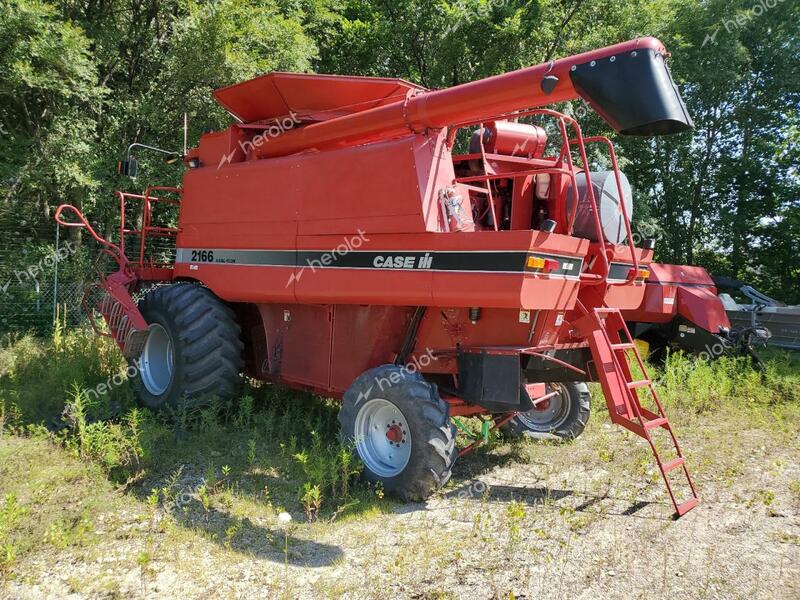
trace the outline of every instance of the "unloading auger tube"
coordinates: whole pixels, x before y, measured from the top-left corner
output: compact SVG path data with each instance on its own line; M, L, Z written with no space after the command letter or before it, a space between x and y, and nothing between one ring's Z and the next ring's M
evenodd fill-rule
M284 156L309 149L324 149L430 129L438 129L456 122L479 119L488 114L502 114L582 98L618 132L624 135L662 135L691 129L693 124L664 60L668 54L664 45L657 38L645 37L534 66L437 91L409 91L407 97L391 104L286 131L255 150L256 158Z

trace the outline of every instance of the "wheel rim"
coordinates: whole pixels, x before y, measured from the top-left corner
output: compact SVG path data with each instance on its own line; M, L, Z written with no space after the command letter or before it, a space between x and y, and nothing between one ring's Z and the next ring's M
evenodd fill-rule
M392 403L383 399L371 399L360 408L355 421L355 440L358 453L367 468L377 475L383 477L391 477L400 474L409 462L411 451L411 432L403 413Z
M524 413L519 413L518 417L527 428L537 431L549 432L554 430L561 426L567 419L570 413L571 405L571 398L565 386L559 383L555 383L546 385L547 393L558 392L558 394L545 401L540 405Z
M149 326L150 332L142 355L140 367L142 381L147 391L156 396L163 394L169 386L172 380L174 368L174 357L172 340L165 328L157 323Z

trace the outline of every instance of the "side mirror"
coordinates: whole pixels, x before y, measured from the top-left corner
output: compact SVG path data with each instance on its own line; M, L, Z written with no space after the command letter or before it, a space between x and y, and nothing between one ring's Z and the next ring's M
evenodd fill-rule
M136 178L138 174L138 162L135 158L131 156L126 160L118 161L117 166L117 173L120 175L127 176L132 178Z

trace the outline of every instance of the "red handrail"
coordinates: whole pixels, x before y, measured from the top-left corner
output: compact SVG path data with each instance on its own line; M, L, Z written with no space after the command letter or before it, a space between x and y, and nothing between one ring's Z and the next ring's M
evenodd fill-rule
M118 191L116 193L120 201L120 211L121 215L120 226L120 244L123 254L125 250L125 235L140 235L138 265L144 266L146 241L148 235L156 234L166 236L177 235L178 228L152 226L152 210L154 201L175 206L180 206L180 199L165 198L152 195L152 192L162 191L182 195L182 190L178 188L165 186L152 186L147 188L144 194L135 194ZM125 219L126 199L143 200L142 225L141 229L127 229Z
M83 214L80 210L72 205L67 204L63 204L58 207L54 217L57 223L64 227L85 228L96 242L110 249L116 256L119 262L127 263L127 260L121 248L97 234ZM62 214L65 210L71 210L75 215L79 222L73 222L65 221Z
M633 266L625 282L621 284L617 283L612 283L609 285L627 285L632 283L638 278L640 263L636 251L632 230L630 218L624 201L622 187L621 176L614 146L610 139L604 136L595 136L583 139L583 144L592 143L604 143L608 148L616 183L617 189L620 196L620 207L626 231L627 239L627 244L630 249ZM574 144L578 140L570 140L570 144Z
M519 173L506 173L500 176L493 174L455 179L453 183L464 183L483 180L487 182L489 201L492 205L489 181L492 179L551 173L565 174L569 176L576 196L575 208L567 217L566 233L571 236L578 210L577 195L577 182L571 150L572 143L567 132L567 122L572 128L577 136L574 144L578 146L587 184L587 196L591 207L597 239L602 243L604 237L597 204L591 180L591 175L587 167L588 163L584 140L580 126L574 118L554 110L543 108L533 108L481 119L459 122L450 126L446 143L452 149L458 129L479 124L481 128L480 141L480 154L483 164L487 165L483 142L484 123L491 121L514 119L526 116L543 115L555 118L558 122L562 143L558 157L551 168L535 168ZM601 255L603 274L581 273L581 279L586 282L599 283L606 281L610 273L610 263L605 250ZM567 164L567 170L559 167L565 160ZM629 228L629 220L625 217L627 227ZM615 155L613 159L616 165Z

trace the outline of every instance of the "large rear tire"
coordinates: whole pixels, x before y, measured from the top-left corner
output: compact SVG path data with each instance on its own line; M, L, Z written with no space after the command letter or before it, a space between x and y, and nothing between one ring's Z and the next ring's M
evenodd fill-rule
M345 393L339 416L343 442L353 445L364 466L363 476L369 481L382 483L384 490L406 501L422 501L449 480L457 454L455 443L455 428L450 422L448 405L440 398L435 386L425 381L421 375L393 365L384 365L365 372L357 378Z
M588 386L581 382L571 382L567 383L550 383L546 385L547 393L555 391L560 393L531 410L517 415L500 428L505 436L513 439L525 437L541 440L569 441L576 438L584 431L590 415L591 398Z
M215 400L226 400L235 396L241 384L242 356L243 345L233 311L205 287L189 283L178 283L154 288L139 302L139 309L150 327L150 333L141 356L135 363L137 374L133 379L136 394L142 405L155 410L170 408L207 406Z

